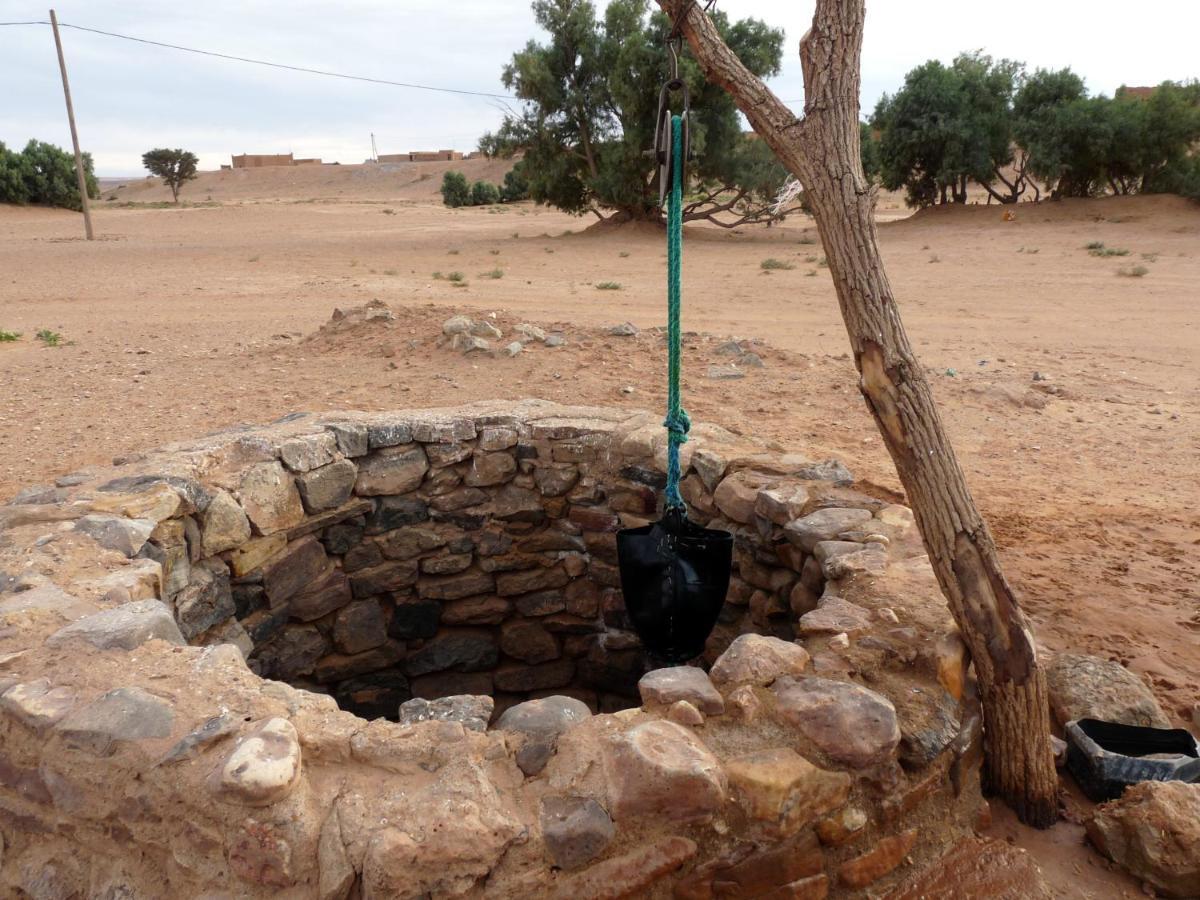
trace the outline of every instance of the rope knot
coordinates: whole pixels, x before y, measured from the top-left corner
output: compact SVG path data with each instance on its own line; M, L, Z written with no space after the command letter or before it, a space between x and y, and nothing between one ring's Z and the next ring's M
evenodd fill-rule
M681 408L676 412L669 413L662 425L668 430L669 441L675 444L681 444L687 442L691 426L691 421L687 411Z

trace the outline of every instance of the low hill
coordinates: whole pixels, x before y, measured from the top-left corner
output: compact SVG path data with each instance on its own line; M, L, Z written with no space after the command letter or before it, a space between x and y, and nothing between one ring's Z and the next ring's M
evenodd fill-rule
M180 199L187 202L346 200L430 201L439 199L438 191L445 171L460 171L471 181L482 180L500 184L513 164L512 160L478 158L472 160L344 165L333 164L235 169L201 172L195 180L185 184ZM119 181L115 186L105 185L102 195L106 201L144 203L171 202L170 190L157 177Z

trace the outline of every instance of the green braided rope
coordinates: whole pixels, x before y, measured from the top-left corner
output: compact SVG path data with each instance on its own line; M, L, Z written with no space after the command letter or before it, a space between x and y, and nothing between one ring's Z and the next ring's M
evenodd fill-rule
M665 492L665 504L667 508L683 508L685 504L679 490L680 475L679 446L686 441L691 424L687 413L682 407L680 394L681 342L680 320L681 300L682 200L682 118L675 114L671 118L672 142L672 180L668 203L668 392L667 415L664 424L668 431L667 482Z

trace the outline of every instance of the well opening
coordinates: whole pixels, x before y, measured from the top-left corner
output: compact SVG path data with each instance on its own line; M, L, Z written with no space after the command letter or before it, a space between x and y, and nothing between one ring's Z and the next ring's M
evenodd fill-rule
M553 695L573 696L598 713L640 705L637 683L645 672L664 664L643 650L625 612L616 564L616 531L658 518L664 482L660 431L655 424L614 432L610 423L560 420L531 424L511 415L471 419L337 424L281 442L278 459L250 463L232 490L213 489L192 523L151 537L150 551L175 564L167 579L179 588L168 596L185 637L192 643L235 642L256 674L334 697L341 708L367 719L419 717L425 705L403 703L459 695L492 696L492 719L521 701ZM714 450L702 450L683 486L696 519L732 530L736 537L736 571L729 598L701 664L711 663L738 634L753 632L793 640L798 617L814 609L826 583L819 559L753 510L765 481L785 474L735 470ZM779 499L781 523L802 511L794 490ZM815 474L845 479L844 471L829 464Z

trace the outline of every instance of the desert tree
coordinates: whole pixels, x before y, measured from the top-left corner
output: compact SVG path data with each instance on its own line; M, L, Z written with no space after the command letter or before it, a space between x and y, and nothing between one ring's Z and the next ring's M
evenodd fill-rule
M601 218L657 220L662 214L653 180L656 164L643 153L653 142L659 88L669 70L661 46L670 24L662 13L650 14L648 0L612 0L599 17L591 0L534 0L534 19L549 34L546 43L531 41L505 67L501 80L522 102L497 131L483 136L479 146L488 156L522 152L521 175L532 199L574 214L593 213ZM691 142L696 158L688 173L693 177L683 211L685 221L706 220L727 227L779 219L773 203L788 174L765 143L745 134L734 102L725 92L705 79L696 62L686 55L680 61L680 77L687 83L692 100ZM748 69L761 78L778 74L784 33L752 18L734 22L718 11L713 21L726 43Z
M156 148L143 154L142 159L144 167L154 176L161 177L172 192L174 202L179 203L179 192L186 181L196 179L197 173L198 157L191 152L180 149Z
M1025 190L1023 166L1010 170L1014 157L1012 142L1012 97L1022 66L1010 60L995 60L979 51L959 55L949 67L933 59L909 72L899 92L881 98L870 121L881 134L879 153L882 184L890 190L905 188L908 205L921 206L947 202L966 203L969 180L984 186L992 197L1004 203L1016 202ZM992 186L999 180L1003 189Z
M20 153L9 150L0 142L0 202L64 207L78 211L82 209L74 156L54 145L31 139ZM99 196L98 184L93 172L92 157L87 153L82 153L86 185L90 199Z
M984 721L985 781L1028 823L1047 827L1057 818L1057 779L1051 749L1046 679L1029 624L1001 568L994 540L974 501L944 427L924 371L911 348L879 251L874 213L876 190L866 179L861 162L859 107L864 0L817 0L811 27L799 43L806 98L802 116L790 110L726 43L716 23L693 0L657 0L662 9L677 21L709 80L729 91L756 131L803 186L822 241L860 378L859 386L909 498L931 565L972 656L978 678Z
M444 204L449 207L456 208L471 205L471 186L463 173L455 171L446 171L443 176L443 180L440 189Z

